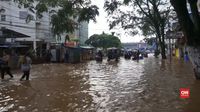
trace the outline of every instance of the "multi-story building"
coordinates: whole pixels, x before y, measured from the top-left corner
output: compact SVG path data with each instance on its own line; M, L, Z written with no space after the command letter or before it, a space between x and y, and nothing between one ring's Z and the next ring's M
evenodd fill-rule
M7 39L7 41L11 40L13 41L17 41L26 44L32 45L32 46L35 50L38 46L36 45L40 43L38 42L41 42L45 40L52 40L52 38L50 28L49 16L46 14L44 14L44 17L40 20L38 21L36 18L35 14L26 9L22 8L19 8L17 4L10 0L5 0L7 1L0 1L0 7L1 11L0 14L1 18L0 23L0 28L3 29L8 29L14 32L16 32L27 35L29 37L23 38L19 38L15 37L11 39ZM30 22L28 19L32 18L32 20Z
M77 21L78 26L77 27L73 33L65 33L61 35L61 39L57 39L58 44L59 43L61 43L65 42L65 36L68 35L71 41L72 40L78 40L80 45L85 45L85 42L88 38L88 22L82 22L78 23Z
M65 41L65 37L67 33L62 35L59 39L53 36L51 29L50 18L50 14L48 13L43 13L43 17L39 19L40 18L37 18L35 13L32 12L27 9L23 8L19 8L17 3L16 3L11 0L0 0L0 29L8 29L11 31L16 32L22 35L22 34L27 37L20 36L22 37L20 38L16 38L6 39L6 41L19 42L22 44L30 45L33 49L37 50L37 49L42 47L49 46L48 44L51 43L62 43ZM88 37L88 23L86 22L82 22L81 24L80 22L78 29L75 30L74 33L70 34L70 38L77 38L80 42L80 44L84 44L84 42ZM31 18L32 18L30 21L28 20Z
M85 42L88 38L88 22L82 22L81 24L80 22L79 35L80 39L80 43L81 45L85 45Z
M145 49L147 48L147 43L140 42L136 42L134 43L122 43L123 48L126 49L131 49L133 50L140 49L138 50Z

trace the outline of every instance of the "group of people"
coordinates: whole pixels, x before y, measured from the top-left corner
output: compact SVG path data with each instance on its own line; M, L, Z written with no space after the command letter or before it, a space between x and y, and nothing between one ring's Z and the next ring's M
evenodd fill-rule
M19 57L18 63L18 67L19 66L21 67L21 71L23 72L22 78L21 76L20 81L24 79L25 77L27 81L28 79L29 81L29 78L31 66L32 61L29 55L30 54L26 54L24 55ZM3 57L1 58L0 59L0 65L1 75L1 79L3 80L5 75L7 74L11 77L9 78L13 78L13 74L11 72L11 68L9 64L9 62L11 59L11 57L9 53L4 51L3 53Z
M125 51L124 56L125 59L131 59L131 57L133 54L133 52L131 51Z
M134 51L132 55L134 57L131 59L135 60L139 60L140 59L140 55L141 53L138 49L135 53Z
M143 57L148 57L148 54L145 52L141 52L138 50L136 51L125 51L124 54L124 58L127 59L131 59L132 56L132 60L136 60L143 59Z

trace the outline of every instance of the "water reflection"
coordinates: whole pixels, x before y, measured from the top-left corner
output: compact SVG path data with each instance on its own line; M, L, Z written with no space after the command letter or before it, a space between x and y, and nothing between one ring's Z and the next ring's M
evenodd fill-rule
M190 89L190 94L191 92L190 97L188 104L185 109L185 111L198 112L200 112L200 106L199 108L200 102L199 96L200 94L200 81L195 80Z
M114 62L107 62L105 59L103 62L99 63L95 61L91 61L86 63L74 64L42 64L33 66L31 73L31 81L18 82L17 78L7 82L1 83L0 94L0 111L12 111L27 112L31 111L36 112L67 112L65 111L74 112L92 111L99 112L113 112L117 111L132 112L181 112L184 110L191 110L196 108L199 106L191 106L191 102L197 102L198 92L199 82L196 82L193 76L191 65L187 64L180 60L175 59L171 62L167 60L162 60L152 57L138 61L140 62L121 59L118 63ZM179 88L183 87L191 87L192 92L196 94L189 100L183 100L179 98ZM19 75L15 77L21 76Z

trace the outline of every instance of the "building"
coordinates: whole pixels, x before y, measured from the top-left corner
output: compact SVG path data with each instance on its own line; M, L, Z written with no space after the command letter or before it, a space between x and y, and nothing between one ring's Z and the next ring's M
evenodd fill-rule
M56 39L57 41L57 43L64 43L65 41L66 35L68 35L70 40L73 40L71 41L75 40L79 41L80 46L81 45L85 45L85 42L88 38L88 22L81 22L79 23L76 21L78 24L78 26L73 33L65 33L61 35L60 39Z
M64 43L67 33L61 35L61 37L54 37L52 32L51 29L50 19L50 15L47 11L47 13L43 13L43 17L39 19L36 15L37 14L33 13L27 9L23 8L19 8L17 3L16 3L11 0L0 0L0 30L5 29L7 29L13 32L16 32L20 34L23 34L27 37L13 38L8 38L4 41L9 42L18 42L22 44L28 45L33 49L41 54L41 49L48 49L51 43ZM78 25L78 29L76 29L73 33L69 34L68 34L71 40L75 39L79 40L80 44L84 44L85 40L87 40L88 36L88 24L87 22L83 22Z
M80 24L79 34L80 42L81 45L85 45L85 42L88 38L88 22L83 22L81 23Z
M11 31L16 32L27 35L29 37L27 38L16 38L6 39L7 42L20 42L21 44L25 44L30 46L31 47L36 50L45 43L50 42L56 41L53 38L51 31L50 19L48 13L43 13L44 17L40 19L37 19L36 15L27 9L21 8L19 8L17 3L16 3L11 0L7 0L5 1L0 1L0 10L1 10L0 14L1 18L0 23L0 29L7 29Z
M137 43L122 43L122 47L125 49L133 49L131 50L138 49L146 49L147 47L147 43L143 43L139 42Z

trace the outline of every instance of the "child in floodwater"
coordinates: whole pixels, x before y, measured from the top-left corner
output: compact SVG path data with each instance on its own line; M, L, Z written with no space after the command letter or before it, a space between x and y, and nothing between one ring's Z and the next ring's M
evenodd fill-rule
M21 66L21 69L23 73L22 77L20 79L21 82L26 76L26 80L29 80L30 71L31 67L32 60L31 59L28 55L26 55L22 57L21 62L19 62Z

